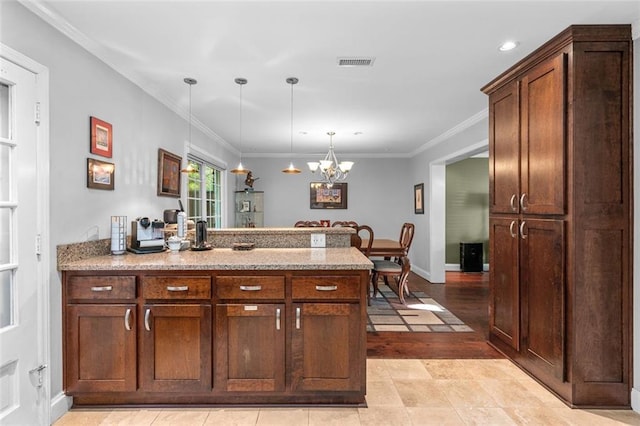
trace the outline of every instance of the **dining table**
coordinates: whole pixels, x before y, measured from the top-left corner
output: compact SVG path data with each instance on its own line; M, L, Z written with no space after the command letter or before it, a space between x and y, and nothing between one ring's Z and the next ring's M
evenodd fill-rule
M404 254L404 250L398 240L379 238L374 238L369 256L374 257L399 257ZM368 239L363 239L361 247L366 248L368 244Z

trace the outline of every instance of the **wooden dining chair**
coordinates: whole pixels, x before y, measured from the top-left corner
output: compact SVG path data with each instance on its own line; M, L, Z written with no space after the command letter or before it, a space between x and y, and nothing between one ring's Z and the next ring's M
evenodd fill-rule
M404 296L409 294L408 285L408 277L410 270L410 263L408 255L414 235L415 226L411 223L404 223L401 228L399 242L402 249L402 255L395 258L375 259L371 261L375 264L372 271L372 283L373 297L376 297L378 290L378 280L381 276L389 287L389 277L393 278L397 287L399 300L404 304L405 302Z
M294 227L322 227L322 224L318 221L297 221L294 225Z
M391 277L394 281L397 288L397 292L399 299L402 304L406 304L404 296L406 292L408 296L408 277L410 270L410 262L408 256L405 254L399 257L397 262L384 259L373 259L374 266L372 270L371 279L373 290L373 297L376 297L378 290L378 278L383 277L388 286L388 277Z
M374 232L372 228L366 225L358 225L353 228L356 230L356 233L351 235L351 246L357 248L369 259L374 238ZM370 292L367 287L367 304L370 305ZM363 241L367 241L366 246L363 246ZM371 276L369 276L369 281L371 280Z

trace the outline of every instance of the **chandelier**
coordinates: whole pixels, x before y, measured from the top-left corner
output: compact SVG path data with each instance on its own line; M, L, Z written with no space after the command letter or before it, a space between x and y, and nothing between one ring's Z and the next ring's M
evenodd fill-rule
M330 137L330 141L329 150L324 159L319 162L307 162L308 166L311 172L314 173L319 170L325 184L330 188L335 182L345 180L352 167L355 162L349 161L338 162L335 153L332 139L336 132L329 132L327 133Z

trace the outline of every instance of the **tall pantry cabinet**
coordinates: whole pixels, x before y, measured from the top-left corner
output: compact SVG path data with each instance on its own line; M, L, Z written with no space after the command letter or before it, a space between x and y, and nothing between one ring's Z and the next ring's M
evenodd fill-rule
M490 343L571 406L617 407L630 406L632 354L631 308L632 304L632 187L631 114L632 40L630 25L571 26L482 88L489 98L490 194Z

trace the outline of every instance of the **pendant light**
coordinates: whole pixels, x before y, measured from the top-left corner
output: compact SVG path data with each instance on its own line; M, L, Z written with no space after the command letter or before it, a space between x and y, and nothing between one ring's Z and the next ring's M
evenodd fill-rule
M240 89L240 103L239 101L240 109L239 120L240 152L240 161L237 167L229 172L235 174L247 174L248 170L243 167L242 162L242 89L243 85L247 84L247 79L243 78L235 78L235 83L239 85Z
M290 152L293 156L293 89L294 85L299 82L298 78L290 77L285 80L291 87L291 109L290 132ZM292 159L288 168L282 170L283 173L290 174L297 174L301 173L301 170L296 168L293 164Z
M189 127L188 150L188 154L191 150L191 143L192 121L192 97L191 93L193 85L197 84L197 80L188 77L183 80L189 87ZM193 173L197 171L190 163L188 158L186 158L187 167L181 169L181 173Z

